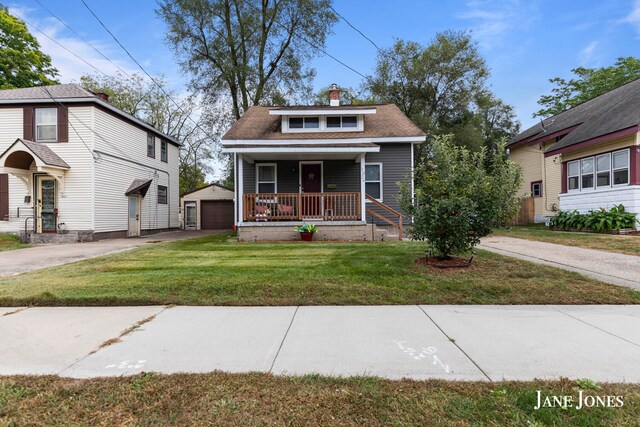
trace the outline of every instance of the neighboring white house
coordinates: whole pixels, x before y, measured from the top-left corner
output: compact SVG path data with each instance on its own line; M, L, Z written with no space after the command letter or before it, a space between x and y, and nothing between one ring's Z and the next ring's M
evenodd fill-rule
M93 93L76 84L65 84L51 86L4 90L0 92L0 232L27 232L36 241L46 240L47 236L65 234L71 240L89 240L112 237L138 236L152 232L179 227L179 142L148 124L116 108L109 103L107 95Z
M181 205L184 221L183 225L185 229L197 230L204 229L231 229L234 224L234 192L217 184L211 184L186 193L181 196Z

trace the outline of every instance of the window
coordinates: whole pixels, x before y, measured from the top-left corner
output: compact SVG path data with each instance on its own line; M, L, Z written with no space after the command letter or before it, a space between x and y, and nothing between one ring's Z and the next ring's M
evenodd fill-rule
M153 158L155 158L155 138L152 134L147 134L147 156Z
M167 204L167 198L168 190L166 186L164 186L158 185L158 204Z
M36 142L53 142L57 141L57 108L38 108L35 115L36 135Z
M592 158L581 159L581 189L588 189L594 187L594 159Z
M532 182L531 185L531 193L533 197L542 197L542 181L538 181L536 182Z
M357 116L339 116L337 117L326 117L326 124L327 128L353 128L357 127Z
M365 193L379 201L382 201L383 196L382 191L382 163L374 163L372 164L365 164Z
M167 162L168 160L167 142L163 140L162 142L161 140L161 161L163 162Z
M289 117L289 129L312 129L319 128L319 117Z
M610 180L611 158L611 154L607 153L607 154L596 156L596 187L606 187L610 186Z
M629 149L616 152L612 153L613 162L612 160L613 178L613 185L624 185L629 183Z
M277 191L276 179L277 175L277 171L276 164L256 164L256 179L257 183L256 185L258 193L276 193Z
M579 190L580 161L573 161L568 163L568 190Z
M629 184L629 148L611 153L606 153L595 156L573 161L567 162L567 187L569 191L591 190L595 188L603 188Z

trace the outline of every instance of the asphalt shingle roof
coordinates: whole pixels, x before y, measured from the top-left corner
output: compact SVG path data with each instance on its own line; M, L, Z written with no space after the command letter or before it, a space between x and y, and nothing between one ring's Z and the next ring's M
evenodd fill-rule
M632 127L640 125L640 78L583 103L552 117L548 118L543 121L546 132L542 130L541 124L537 124L522 132L510 141L509 146L524 141L533 141L550 134L574 127L570 132L556 143L547 148L547 152L564 148L601 136Z
M17 140L23 143L28 149L48 166L52 166L69 169L70 167L67 163L45 144L35 142L23 139Z
M95 94L74 83L63 84L40 87L0 90L0 100L14 100L37 99L49 99L51 96L57 99L74 98L96 98Z
M253 106L248 109L239 121L224 135L223 140L280 140L364 138L397 137L423 137L425 133L406 117L396 105L392 104L360 106L351 107L347 106L334 107L324 106L284 107L275 107ZM281 116L268 114L271 109L277 110L281 109L292 110L324 109L329 110L347 108L376 108L376 114L364 115L364 131L342 132L322 132L282 133L281 128Z

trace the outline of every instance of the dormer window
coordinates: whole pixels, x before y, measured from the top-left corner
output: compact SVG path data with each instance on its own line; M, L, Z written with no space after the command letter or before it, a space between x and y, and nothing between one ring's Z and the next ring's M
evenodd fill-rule
M319 117L289 117L289 129L315 129L319 128L320 124Z
M336 117L326 117L326 124L327 128L357 128L358 124L357 116L340 116Z

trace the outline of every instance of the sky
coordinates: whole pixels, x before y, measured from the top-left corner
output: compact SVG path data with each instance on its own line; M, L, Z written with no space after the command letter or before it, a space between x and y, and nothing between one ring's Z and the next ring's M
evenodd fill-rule
M449 29L470 31L491 71L489 85L497 96L515 107L516 114L524 129L536 123L531 114L539 109L537 101L541 95L548 94L553 86L548 80L553 77L571 77L570 70L579 66L598 67L612 65L618 56L640 56L640 0L334 0L334 8L381 48L390 47L396 39L413 40L426 45L440 32ZM43 51L51 56L53 64L60 72L60 80L65 83L78 80L81 75L97 71L74 55L70 51L109 75L114 75L118 69L81 39L87 40L119 67L128 72L140 72L137 66L107 33L79 0L1 0L14 13L27 21L31 32L38 38ZM181 71L171 50L164 42L165 25L155 14L156 0L85 0L98 16L143 67L153 75L164 74L172 87L180 92L184 90L189 79ZM373 45L341 20L336 25L327 41L326 51L365 75L372 74L378 53ZM318 71L313 85L318 89L336 82L339 86L358 88L363 78L327 56L318 56L311 65ZM76 34L64 26L40 5L38 1L65 22Z

